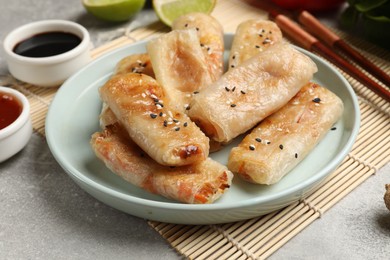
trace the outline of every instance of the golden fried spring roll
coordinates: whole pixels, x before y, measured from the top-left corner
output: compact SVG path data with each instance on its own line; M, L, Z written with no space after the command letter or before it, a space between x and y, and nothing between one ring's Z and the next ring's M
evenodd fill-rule
M207 203L212 203L222 195L230 187L233 175L225 166L209 158L203 161L187 166L174 167L164 166L157 163L144 153L132 140L128 138L127 132L117 123L108 127L103 131L92 134L91 145L95 153L106 165L110 170L127 181L152 193L158 194L167 198L186 203L202 204Z
M307 83L288 104L264 120L247 135L239 145L231 150L228 163L228 168L233 172L247 181L260 184L273 184L277 182L299 163L316 145L325 135L337 121L343 113L343 103L336 95L327 89L314 83Z
M260 53L248 60L238 67L225 73L220 79L208 87L202 90L193 97L188 114L193 121L211 138L219 142L227 142L250 129L263 119L277 110L287 103L299 90L305 84L312 79L313 75L317 70L315 63L308 57L294 48L290 45L286 43L280 43L274 45L264 52Z
M209 140L195 124L186 115L171 108L170 103L159 84L152 78L144 74L128 73L129 74L118 75L113 77L99 90L101 98L110 108L121 123L127 130L132 140L138 145L151 157L160 164L174 166L185 165L201 161L208 157L209 149Z
M199 40L197 33L195 29L190 29L186 30L176 30L149 41L147 48L157 80L164 90L169 99L174 101L174 105L178 111L185 112L188 107L193 92L197 91L209 85L212 81L205 58Z
M223 73L223 59L224 49L223 28L217 19L208 14L202 13L190 13L181 16L174 21L172 27L173 30L196 29L199 39L201 48L202 48L211 77L213 82L220 78Z
M279 27L273 21L252 19L244 22L239 25L234 36L230 53L229 60L229 69L235 68L241 64L245 61L259 53L265 50L269 47L278 42L282 41L282 33Z

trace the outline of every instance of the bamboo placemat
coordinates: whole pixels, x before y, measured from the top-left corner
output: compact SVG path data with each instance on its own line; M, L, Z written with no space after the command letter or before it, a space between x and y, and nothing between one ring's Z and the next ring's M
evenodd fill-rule
M390 161L390 104L348 75L342 72L354 89L358 97L361 114L361 128L356 142L351 151L341 164L324 182L321 186L304 199L282 209L257 218L228 224L196 226L170 224L152 221L147 223L158 232L181 254L185 257L193 259L262 259L269 256L294 236L319 217L350 192ZM58 88L43 88L19 82L10 76L0 78L0 84L12 86L27 95L31 105L33 127L36 132L44 136L45 117L49 106ZM252 7L238 0L219 0L213 14L222 24L226 32L234 32L239 23L250 18L267 18L267 13ZM107 44L93 50L92 54L94 58L117 48L139 40L157 36L168 31L168 28L160 23L155 23L143 28L138 29ZM364 55L385 71L390 73L390 52L336 30L348 43L354 46Z

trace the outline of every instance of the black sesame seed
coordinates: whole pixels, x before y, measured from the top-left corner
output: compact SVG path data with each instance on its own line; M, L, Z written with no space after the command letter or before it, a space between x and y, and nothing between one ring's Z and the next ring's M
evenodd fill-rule
M258 35L261 37L263 37L263 35L261 34Z
M255 46L256 48L260 48L260 46L258 45Z
M168 123L167 120L164 120L164 124L163 122L164 127L167 127Z
M258 142L259 142L263 141L259 138L256 138L254 139Z
M160 112L159 115L160 117L163 116L163 112Z
M157 98L153 98L153 101L156 103L160 102L159 101L159 99Z
M179 131L180 129L180 127L177 127L176 126L175 131Z
M202 43L199 45L202 47L204 47L204 44Z
M282 151L283 149L283 145L281 144L280 143L279 147Z
M188 24L185 24L185 27L188 27Z
M269 141L267 141L267 144L271 144L271 142Z
M185 127L189 126L188 125L188 123L186 122L182 125Z
M153 120L154 119L157 117L157 114L151 113L150 116Z
M312 100L312 101L316 103L318 103L322 100L321 99L317 97Z
M234 54L232 57L233 61L236 57Z
M225 87L225 90L228 92L231 90L227 87Z
M296 152L295 154L295 158L298 158L298 154Z
M233 107L236 107L236 104L232 104L229 106Z
M231 65L231 68L234 68L235 66L236 65Z
M255 146L253 145L249 145L249 149L253 151L254 149L255 151Z
M232 92L234 92L236 88L235 85L232 89Z
M187 105L185 109L187 110L190 110L191 107L188 105L188 107Z
M194 91L193 94L198 94L200 92L198 91Z
M210 51L211 48L209 47L207 47L207 51Z
M196 30L199 31L199 29L200 28L196 27Z
M173 122L178 123L179 121L180 120L174 119L173 118Z
M242 90L241 91L242 94L246 94L246 92Z
M337 129L336 127L332 127L331 130L333 131Z

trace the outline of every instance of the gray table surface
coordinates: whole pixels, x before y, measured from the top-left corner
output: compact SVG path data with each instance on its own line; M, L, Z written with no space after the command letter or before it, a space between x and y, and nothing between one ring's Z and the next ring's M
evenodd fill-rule
M160 259L176 259L180 257L158 233L148 226L145 220L126 214L105 205L93 198L76 185L66 174L54 159L44 138L34 133L28 145L19 153L7 161L0 164L0 259ZM390 183L390 163L353 191L318 219L272 255L269 259L390 259L390 213L384 206L383 199L385 183ZM50 0L16 0L10 1L0 0L1 11L0 20L0 42L7 33L18 26L34 21L46 19L63 19L75 21L86 27L91 34L93 45L99 46L123 34L126 27L130 26L132 21L113 25L98 21L86 13L79 0L58 1ZM154 12L146 10L134 18L141 22L156 20ZM0 75L8 74L3 52L0 49Z

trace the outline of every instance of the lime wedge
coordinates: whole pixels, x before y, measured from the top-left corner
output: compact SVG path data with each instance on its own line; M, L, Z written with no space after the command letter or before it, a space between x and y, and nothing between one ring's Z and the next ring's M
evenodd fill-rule
M217 0L153 0L153 7L157 15L164 24L171 26L174 20L180 16L189 13L196 12L200 12L210 14L214 8Z
M114 22L118 22L125 21L140 11L143 7L145 3L145 0L82 0L83 5L88 12L99 18L103 20Z

